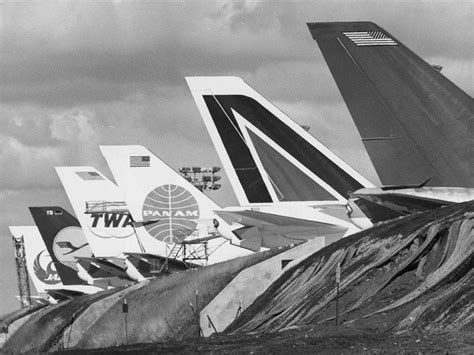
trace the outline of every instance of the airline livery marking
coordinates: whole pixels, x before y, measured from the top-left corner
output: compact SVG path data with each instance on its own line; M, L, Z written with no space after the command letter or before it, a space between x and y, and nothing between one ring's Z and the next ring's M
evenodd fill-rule
M91 249L88 244L89 243L84 243L84 237L82 229L79 227L70 226L72 227L67 227L58 232L54 239L53 244L53 250L54 254L59 262L66 265L76 262L76 257L91 257L93 254Z
M130 156L130 167L150 167L150 156Z
M171 184L167 184L158 187L150 192L147 196L144 202L142 212L144 221L149 223L144 224L145 228L150 235L156 239L168 242L174 242L181 241L192 233L196 228L197 224L194 220L198 219L200 215L199 207L193 195L183 187Z
M47 254L46 250L42 250L37 256L34 261L33 267L35 275L40 281L50 285L59 284L60 280L53 262L49 254Z
M373 31L344 32L342 33L358 46L363 46L384 45L395 46L398 44L394 40L385 34L381 31L371 30Z
M135 231L132 220L131 216L127 214L119 213L107 212L109 213L93 213L90 215L89 228L90 232L96 236L96 237L108 239L109 238L127 238L135 235Z

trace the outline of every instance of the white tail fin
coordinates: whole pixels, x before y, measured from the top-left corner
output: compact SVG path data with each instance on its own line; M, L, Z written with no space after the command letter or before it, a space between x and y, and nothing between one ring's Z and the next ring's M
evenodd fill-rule
M218 205L156 156L145 147L137 145L131 146L100 146L101 151L108 164L111 171L125 197L126 202L135 221L142 222L142 227L151 237L166 242L178 242L192 235L197 231L201 234L207 234L209 228L213 228L213 219L220 219L213 211L220 209ZM232 245L223 246L209 259L209 263L234 257L249 254L246 250ZM216 246L225 242L222 238L218 238L210 243Z
M26 263L29 277L38 293L44 293L48 289L58 287L62 287L63 285L56 270L55 266L37 227L35 226L10 226L9 229L16 240L23 236L24 242Z
M90 167L57 167L56 169L78 219L96 257L118 256L125 252L143 252L152 249L157 252L166 250L164 246L156 245L156 240L142 240L137 235L122 194L117 186L94 168Z
M162 211L171 213L170 209L174 210L174 215L169 218L171 225L176 218L177 228L181 222L185 230L188 223L192 231L195 226L191 221L199 219L212 219L214 210L219 209L220 207L145 147L136 145L128 146L100 146L101 151L108 164L113 175L125 196L126 201L134 220L138 222L145 222L154 220L162 216Z
M186 80L230 181L241 205L282 202L329 203L346 203L349 193L363 187L372 187L372 184L291 119L238 77L187 77Z

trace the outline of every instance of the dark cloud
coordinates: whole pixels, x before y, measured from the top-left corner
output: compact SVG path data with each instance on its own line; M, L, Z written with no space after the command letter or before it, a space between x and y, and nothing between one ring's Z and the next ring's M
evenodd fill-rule
M10 15L2 35L2 57L0 63L2 100L10 102L32 102L48 105L69 105L93 102L104 102L122 99L137 90L145 92L158 85L181 86L184 75L226 75L239 73L249 76L280 66L289 70L288 63L294 63L294 73L301 74L298 65L303 62L309 78L323 69L325 64L306 27L306 22L338 20L374 20L425 58L435 57L473 61L472 3L468 2L447 3L399 2L392 3L367 1L337 2L329 4L320 2L261 2L235 1L210 3L204 6L177 3L147 2L133 6L129 3L70 4L66 3L54 7L19 3L15 6L5 6ZM292 80L281 80L279 87L295 85L302 76L297 76ZM278 80L278 73L270 79ZM262 82L267 80L260 75Z
M264 96L273 100L296 101L312 101L316 103L324 103L340 101L341 97L336 85L332 78L328 68L324 66L315 65L313 61L281 61L263 66L251 73L246 73L242 74L242 78Z

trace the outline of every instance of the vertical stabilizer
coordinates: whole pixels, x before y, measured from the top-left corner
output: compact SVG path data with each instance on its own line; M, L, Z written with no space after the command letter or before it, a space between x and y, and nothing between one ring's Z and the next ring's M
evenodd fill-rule
M212 227L213 211L220 207L145 147L136 145L128 146L100 146L101 151L109 166L112 173L124 195L127 204L133 217L134 221L147 223L160 219L163 226L159 228L156 223L152 227L156 233L155 238L170 242L175 240L167 240L170 236L175 239L182 239L193 232L197 225L196 220L209 220Z
M436 69L416 55L395 37L374 23L368 22L336 22L332 23L308 23L312 37L317 42L362 138L364 144L379 176L384 185L418 184L429 179L429 186L474 187L474 100L450 81Z
M64 285L76 285L84 283L77 275L77 262L75 257L92 257L92 252L77 219L61 207L53 206L49 207L30 207L29 210L43 239L49 254Z
M187 77L186 80L230 181L241 205L283 202L332 203L345 203L350 192L373 185L281 111L238 77Z
M94 278L100 278L109 277L110 275L92 265L81 265L77 258L89 258L94 256L78 220L63 208L56 206L47 206L43 207L29 207L30 212L35 222L58 272L61 279L65 285L77 285L83 282L92 283Z
M138 230L159 241L176 243L188 239L196 237L207 237L214 227L214 220L220 220L221 224L225 224L213 211L220 209L218 205L145 147L136 145L128 146L101 146L100 148L118 185L123 193ZM224 238L216 238L209 241L209 247L211 255L209 259L210 263L248 254L247 250L230 244Z
M91 247L95 257L119 256L124 252L144 252L143 247L137 237L132 221L125 204L123 196L117 186L94 168L90 167L57 167L56 170L58 174L85 235Z

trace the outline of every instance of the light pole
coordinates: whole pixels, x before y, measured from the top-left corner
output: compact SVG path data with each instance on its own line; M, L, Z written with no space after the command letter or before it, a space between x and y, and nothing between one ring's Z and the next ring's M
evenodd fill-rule
M338 326L339 316L339 286L341 277L341 273L340 264L339 262L336 267L336 319L336 326Z
M128 306L126 298L123 299L122 308L122 313L124 314L125 326L125 343L127 346L128 342L128 321L127 317L128 313Z
M179 169L179 171L183 177L201 191L206 190L217 190L221 188L221 184L215 183L221 179L221 176L215 174L222 169L216 166L211 168L199 167L183 167Z

